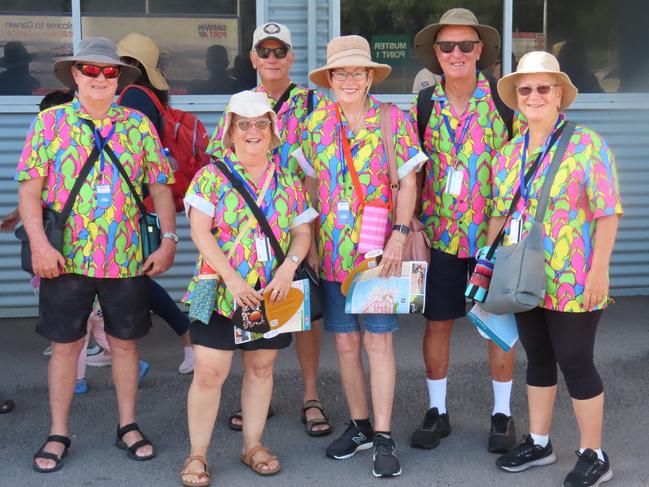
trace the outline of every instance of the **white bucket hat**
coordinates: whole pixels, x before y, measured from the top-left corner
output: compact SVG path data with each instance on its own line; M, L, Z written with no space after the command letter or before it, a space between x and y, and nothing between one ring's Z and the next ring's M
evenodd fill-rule
M158 47L153 40L148 37L138 33L130 33L117 43L117 52L120 57L129 57L134 59L142 65L151 83L156 89L167 91L170 89L164 75L158 67L160 52Z
M390 65L377 63L372 61L370 47L368 41L363 37L356 35L344 36L336 37L329 42L327 46L327 64L310 72L309 78L312 82L322 87L329 88L331 87L327 74L331 70L337 68L362 67L375 70L373 84L375 85L386 79L391 71Z
M277 117L271 106L270 101L265 93L249 91L243 91L232 95L228 105L225 110L225 120L222 138L222 142L225 147L232 147L232 142L229 135L229 131L232 123L233 114L248 118L258 117L266 114L270 114L271 121L272 143L272 149L281 144L281 140L277 126Z
M503 102L510 108L514 110L518 110L518 103L516 91L517 80L520 75L525 74L534 74L547 73L555 76L563 88L563 92L559 109L560 113L568 108L573 102L577 95L578 91L571 81L568 75L560 70L560 66L556 58L550 53L543 51L533 51L526 54L520 59L516 71L503 77L498 81L497 86L498 93Z

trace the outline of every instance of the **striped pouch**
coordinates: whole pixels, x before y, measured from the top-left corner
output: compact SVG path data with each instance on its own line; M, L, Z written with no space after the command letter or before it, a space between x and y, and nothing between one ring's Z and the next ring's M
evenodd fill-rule
M365 204L363 210L361 224L358 250L363 254L375 250L383 250L388 233L390 229L390 218L388 205L380 200L370 202Z

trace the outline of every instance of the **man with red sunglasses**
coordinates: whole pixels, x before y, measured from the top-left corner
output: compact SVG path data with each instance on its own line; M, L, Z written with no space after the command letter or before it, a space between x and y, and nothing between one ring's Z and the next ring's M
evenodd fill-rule
M411 109L411 118L418 128L421 144L429 159L419 179L420 216L431 242L431 257L427 280L425 312L426 324L423 347L429 400L429 408L422 423L411 436L412 447L431 449L439 446L440 440L451 433L450 417L446 408L446 388L449 365L450 339L454 320L466 316L465 291L468 279L474 268L476 251L487 244L488 221L491 209L492 187L491 171L493 155L507 142L508 130L503 116L498 110L495 90L491 89L488 79L479 71L492 65L500 53L500 34L492 27L480 24L473 13L463 8L454 8L444 13L439 22L426 27L415 36L415 53L432 73L443 76L434 86L420 91ZM494 397L488 446L489 452L504 452L515 444L515 431L510 409L510 400L514 362L514 348L506 354L490 340L489 345L489 361Z
M305 174L302 168L310 166L301 162L299 147L302 137L304 123L314 109L329 103L329 99L316 90L309 90L292 82L288 73L294 62L290 30L284 25L273 22L268 22L256 28L253 34L253 40L250 58L261 82L254 90L266 94L277 116L277 126L282 143L274 149L274 158L283 167L287 167L298 175L304 184ZM296 333L296 349L301 368L304 386L302 409L302 420L305 424L307 434L311 436L323 436L329 434L332 430L319 399L317 381L320 347L320 333L319 322L313 321L311 331ZM225 118L223 116L218 123L207 152L216 158L220 158L224 149L221 142ZM229 423L230 429L241 430L241 416L239 411L230 417ZM317 264L312 258L316 253L314 242L309 259L310 264L317 269Z
M119 418L116 446L126 450L130 459L147 460L156 456L153 446L134 423L138 378L138 359L136 340L146 334L151 325L146 275L155 275L169 269L175 254L175 210L169 185L174 179L155 130L144 114L116 105L113 100L117 89L130 83L139 75L139 70L120 61L113 41L103 38L84 38L74 56L56 61L54 74L62 83L76 91L74 101L42 111L33 122L17 167L16 178L19 183L19 210L31 246L33 272L41 278L37 333L53 342L49 369L51 421L50 435L34 457L33 468L39 472L52 472L60 468L69 448L68 415L75 385L77 358L84 343L87 319L97 297L104 316L106 335L112 351L113 378L117 395ZM164 237L160 248L144 260L139 220L141 215L132 191L141 194L143 184L148 184ZM62 247L56 248L49 242L43 226L43 212L57 211L59 219L69 198L73 204L64 224ZM130 185L120 173L119 165L129 177ZM76 196L72 190L77 180L80 187ZM84 167L90 171L81 176Z

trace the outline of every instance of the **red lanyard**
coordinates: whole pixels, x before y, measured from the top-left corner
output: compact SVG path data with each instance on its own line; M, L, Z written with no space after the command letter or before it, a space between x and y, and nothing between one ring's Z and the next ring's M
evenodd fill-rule
M350 146L346 133L345 127L343 126L339 106L337 103L335 107L337 118L340 128L340 134L343 147L344 159L352 179L361 207L364 206L365 199L363 193L361 184L357 172L355 168Z

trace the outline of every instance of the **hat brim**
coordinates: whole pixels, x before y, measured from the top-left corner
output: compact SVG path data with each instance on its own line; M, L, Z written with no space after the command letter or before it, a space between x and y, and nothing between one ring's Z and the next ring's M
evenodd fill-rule
M117 49L118 56L123 57L128 57L134 59L143 66L149 80L154 87L159 90L167 91L171 90L163 74L157 67L143 61L135 54L128 49L125 49L123 45L118 44Z
M15 61L8 61L4 58L0 59L0 68L10 69L27 65L33 61L35 57L30 54L28 54Z
M385 80L390 74L392 69L389 65L368 61L365 59L360 59L355 62L348 58L344 58L316 69L309 73L309 79L317 85L326 88L332 88L327 75L330 70L340 68L360 67L374 70L374 76L372 84L376 85Z
M271 126L272 138L271 136L272 145L271 150L282 144L277 125L277 116L275 112L271 110L260 113L258 110L249 110L250 104L237 111L230 111L225 114L225 120L223 130L223 134L221 140L224 147L228 148L233 146L229 133L234 113L235 114L247 118L258 117L267 113L271 115Z
M415 53L425 67L435 74L442 75L443 71L434 50L434 43L438 33L443 27L456 25L470 27L476 30L483 45L480 58L476 64L477 68L481 70L490 67L497 60L500 53L501 45L501 40L500 35L496 29L490 26L480 24L474 25L469 24L437 23L428 26L419 31L415 37L414 44Z
M253 49L256 49L259 45L265 41L270 40L274 40L281 43L281 44L291 51L292 47L292 46L281 39L270 35L266 37L265 37L256 43L253 47Z
M571 81L568 75L564 72L538 69L532 70L523 70L508 74L497 81L497 90L500 97L505 104L513 110L520 111L518 105L518 100L516 92L516 82L518 77L523 74L550 74L559 78L563 89L561 100L561 104L559 108L559 112L565 111L574 101L578 93L578 90Z
M77 87L70 69L75 63L95 63L121 66L121 71L118 80L118 90L134 82L140 76L140 70L134 66L118 61L111 57L99 55L93 55L91 56L81 56L77 57L73 56L62 58L56 61L53 67L53 71L56 78L66 86L72 89L76 89Z

